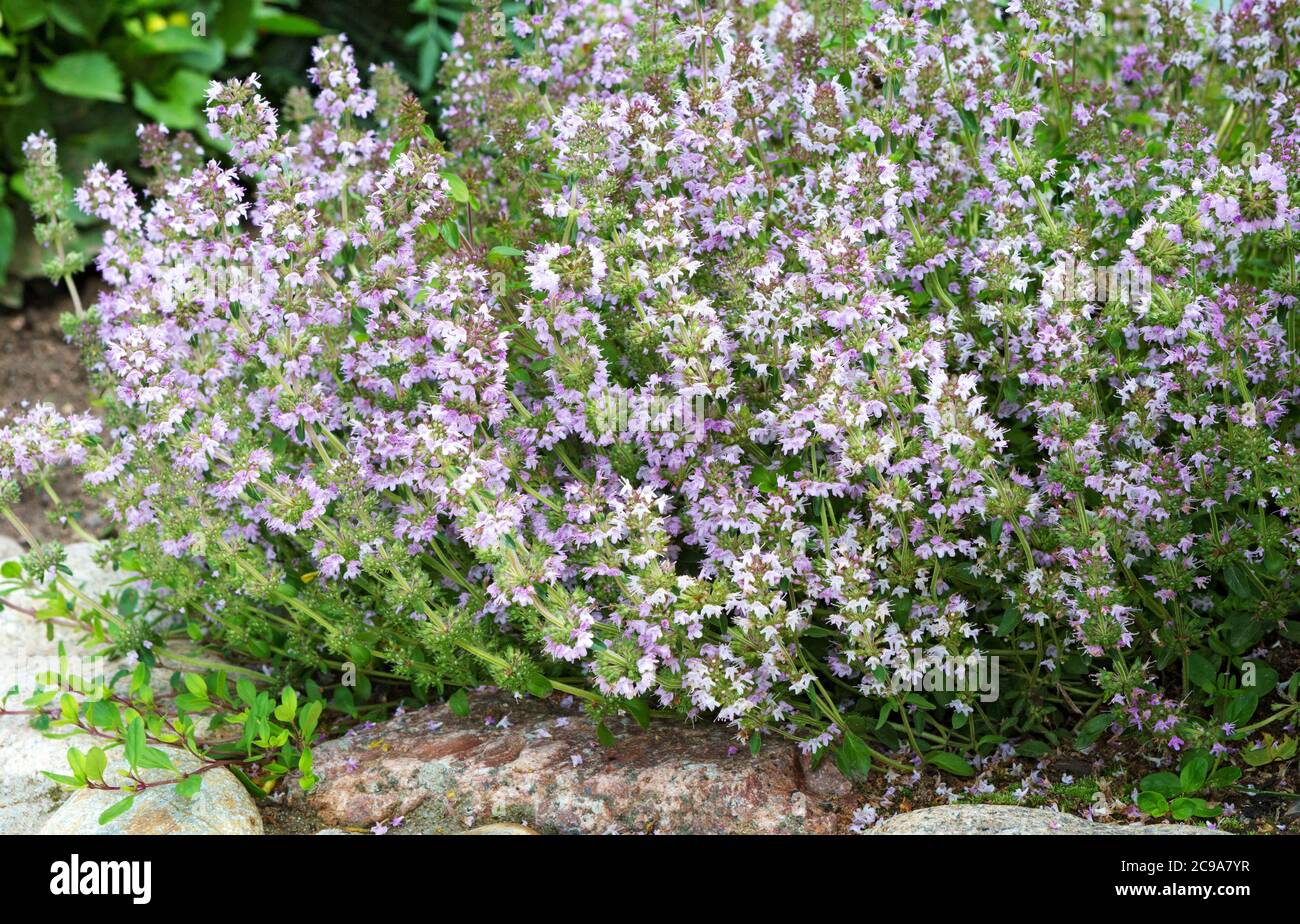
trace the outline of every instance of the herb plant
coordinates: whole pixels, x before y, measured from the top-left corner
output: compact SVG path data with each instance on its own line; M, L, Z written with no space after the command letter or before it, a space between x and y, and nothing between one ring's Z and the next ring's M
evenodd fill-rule
M66 329L91 369L102 422L31 409L1 425L0 477L40 487L53 464L76 463L115 521L109 554L141 579L139 606L101 622L106 646L120 656L184 636L285 686L326 685L346 671L429 698L488 683L525 695L572 694L598 717L615 710L727 722L752 749L777 736L853 775L923 762L963 775L996 749L1028 755L1123 734L1185 764L1177 787L1151 786L1178 817L1216 766L1267 730L1294 750L1295 683L1279 698L1276 673L1243 694L1245 671L1297 636L1298 550L1296 167L1300 125L1291 3L1245 3L1213 13L1185 0L1146 3L702 2L577 0L528 6L494 29L495 7L467 15L442 70L441 123L433 127L390 67L361 72L344 38L322 40L305 90L274 109L252 75L208 90L207 127L230 144L230 163L200 162L150 135L157 177L143 199L120 173L91 169L75 201L109 226L95 265L110 288ZM996 699L961 684L959 667L998 658ZM19 581L57 577L58 548L35 548Z

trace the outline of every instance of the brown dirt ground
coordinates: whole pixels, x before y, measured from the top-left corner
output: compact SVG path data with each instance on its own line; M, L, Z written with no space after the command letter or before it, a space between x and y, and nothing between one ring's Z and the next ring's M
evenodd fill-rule
M89 406L88 379L79 362L77 350L65 341L58 322L60 314L72 308L66 293L42 282L29 284L23 308L18 310L0 310L0 408L17 409L24 403L48 402L64 413L84 410ZM53 506L41 491L28 489L15 512L40 538L72 541L76 538L68 528L49 522ZM52 481L55 491L68 503L81 503L80 476L74 472L62 472ZM82 302L94 301L93 286L82 282ZM93 532L100 519L91 512L82 521ZM10 525L0 519L0 533L17 539Z

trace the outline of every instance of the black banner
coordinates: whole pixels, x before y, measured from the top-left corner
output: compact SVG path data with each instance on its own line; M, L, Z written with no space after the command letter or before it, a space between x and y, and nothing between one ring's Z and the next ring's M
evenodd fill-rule
M721 909L739 907L775 888L789 889L789 899L845 892L838 901L864 901L919 902L919 907L1001 908L1012 902L1044 912L1077 900L1156 908L1165 902L1200 902L1216 909L1256 898L1287 901L1295 891L1295 842L1283 837L1152 836L924 837L867 835L862 837L776 838L633 838L468 837L362 836L127 838L7 838L1 843L10 894L22 904L178 908L224 909L231 914L274 907L300 912L398 914L410 896L438 894L461 907L475 896L508 895L514 905L554 906L556 896L594 896L622 881L640 892L651 880L679 895L678 887Z

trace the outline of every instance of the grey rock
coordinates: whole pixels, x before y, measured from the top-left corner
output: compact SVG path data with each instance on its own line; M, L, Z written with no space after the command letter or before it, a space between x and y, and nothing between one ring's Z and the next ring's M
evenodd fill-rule
M1228 833L1201 826L1182 824L1162 824L1150 825L1097 823L1050 809L1013 806L976 804L933 806L891 816L869 831L873 834L890 835L1016 835L1020 834L1107 835L1187 835Z
M94 834L117 835L219 834L226 835L260 835L263 831L262 820L256 804L235 776L222 767L203 774L203 782L198 794L192 799L180 795L172 785L156 786L137 794L131 808L104 825L99 824L99 815L123 798L123 793L101 790L78 790L46 820L38 833L44 834L79 835ZM168 754L180 770L189 771L200 765L196 759L182 752L168 750ZM175 776L167 771L142 771L143 778L152 781ZM110 782L119 778L121 764L111 765L104 778Z
M0 720L0 834L33 834L67 796L59 786L41 775L40 770L66 771L66 753L69 742L48 738L31 728L23 716L2 716ZM57 657L59 634L52 640L47 639L45 626L39 624L30 616L10 607L0 607L0 684L6 689L17 682L25 693L34 676L30 666L38 659ZM74 581L90 594L97 595L107 589L119 578L93 564L94 545L87 543L67 545L67 561L74 574ZM8 537L0 536L0 563L18 557L25 551L21 545ZM14 606L30 608L31 601L20 595L9 600ZM21 708L22 695L7 702L8 709ZM77 646L68 641L68 655L80 654Z

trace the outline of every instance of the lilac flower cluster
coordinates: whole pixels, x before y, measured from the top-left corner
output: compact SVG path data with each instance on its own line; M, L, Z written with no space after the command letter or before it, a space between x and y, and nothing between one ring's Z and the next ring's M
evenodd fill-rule
M572 0L516 15L502 37L486 13L467 16L445 65L439 134L383 68L367 89L343 37L323 40L310 75L316 94L276 115L253 78L212 86L208 122L235 164L193 163L184 139L150 135L155 194L136 200L122 176L92 170L76 201L110 226L96 264L109 283L83 333L108 410L108 440L89 447L85 468L160 598L217 645L280 669L337 670L344 661L425 690L486 682L541 696L556 688L603 710L666 710L728 722L755 748L763 735L786 736L856 772L873 762L911 769L883 752L986 754L1020 736L1133 728L1167 746L1217 740L1219 725L1178 699L1241 668L1247 652L1287 631L1300 599L1296 236L1300 91L1288 78L1296 21L1281 3L1247 2L1210 14L1189 1L988 5L939 2ZM986 705L970 690L899 692L918 670L915 651L929 664L999 656L1002 698ZM636 406L683 400L706 410L699 428L601 426L610 398ZM1122 267L1140 290L1062 295L1043 281L1063 264ZM248 286L163 298L168 273L245 269Z

